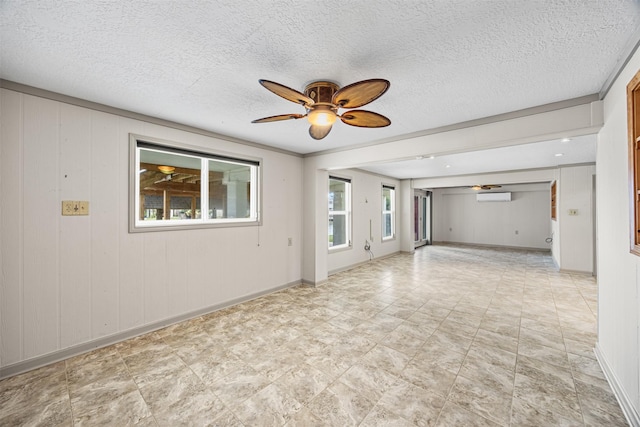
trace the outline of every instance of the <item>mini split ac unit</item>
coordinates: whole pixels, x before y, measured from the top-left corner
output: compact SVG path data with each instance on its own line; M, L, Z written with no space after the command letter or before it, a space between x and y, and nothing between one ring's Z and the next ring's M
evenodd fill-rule
M480 193L476 194L478 202L507 202L511 201L511 192L492 192L490 193Z

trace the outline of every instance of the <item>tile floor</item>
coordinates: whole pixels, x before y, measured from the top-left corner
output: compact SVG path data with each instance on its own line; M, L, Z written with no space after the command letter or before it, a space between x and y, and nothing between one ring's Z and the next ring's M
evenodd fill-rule
M596 283L590 276L557 273L547 253L447 245L433 246L381 260L330 277L329 282L316 288L298 286L8 379L0 381L0 426L16 425L271 426L455 426L615 426L627 424L593 354L596 337Z

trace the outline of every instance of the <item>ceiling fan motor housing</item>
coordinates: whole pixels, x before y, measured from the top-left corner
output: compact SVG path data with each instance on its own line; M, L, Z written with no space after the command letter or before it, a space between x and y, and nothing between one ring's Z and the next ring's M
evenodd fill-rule
M333 95L337 92L339 88L337 84L332 82L324 81L317 81L309 84L305 87L304 94L310 98L316 103L331 103Z

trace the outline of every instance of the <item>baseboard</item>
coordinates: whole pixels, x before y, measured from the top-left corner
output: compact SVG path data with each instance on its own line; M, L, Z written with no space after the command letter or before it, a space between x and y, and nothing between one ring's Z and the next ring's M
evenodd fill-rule
M128 339L164 328L171 325L207 314L245 302L285 289L302 284L301 279L292 282L262 291L246 295L217 304L169 318L96 339L40 356L5 366L0 368L0 380L73 357L78 355L115 344Z
M328 272L328 276L331 276L335 274L353 269L367 264L373 262L381 260L397 255L401 253L399 250L395 252L378 257L365 261L353 264L347 266L332 270Z
M316 282L304 279L301 282L301 284L306 286L315 287L319 286L329 281L326 279L319 281Z
M560 268L559 271L560 273L577 274L584 275L592 277L593 275L593 273L591 272L579 270L575 270L565 269Z
M498 245L492 244L470 243L464 242L442 241L434 241L432 245L438 245L445 246L449 245L456 246L465 246L470 247L489 248L499 249L520 250L529 251L544 252L551 252L551 248L542 248L530 247L518 246Z
M601 350L597 342L594 350L596 357L605 376L610 385L627 420L632 427L640 427L640 415L621 386L615 374L611 368L606 358Z

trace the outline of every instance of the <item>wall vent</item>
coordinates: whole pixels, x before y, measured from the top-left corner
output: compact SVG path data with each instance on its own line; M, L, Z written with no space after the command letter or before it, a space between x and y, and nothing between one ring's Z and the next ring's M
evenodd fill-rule
M511 192L493 192L489 193L480 193L476 194L477 200L479 202L507 202L511 201Z

